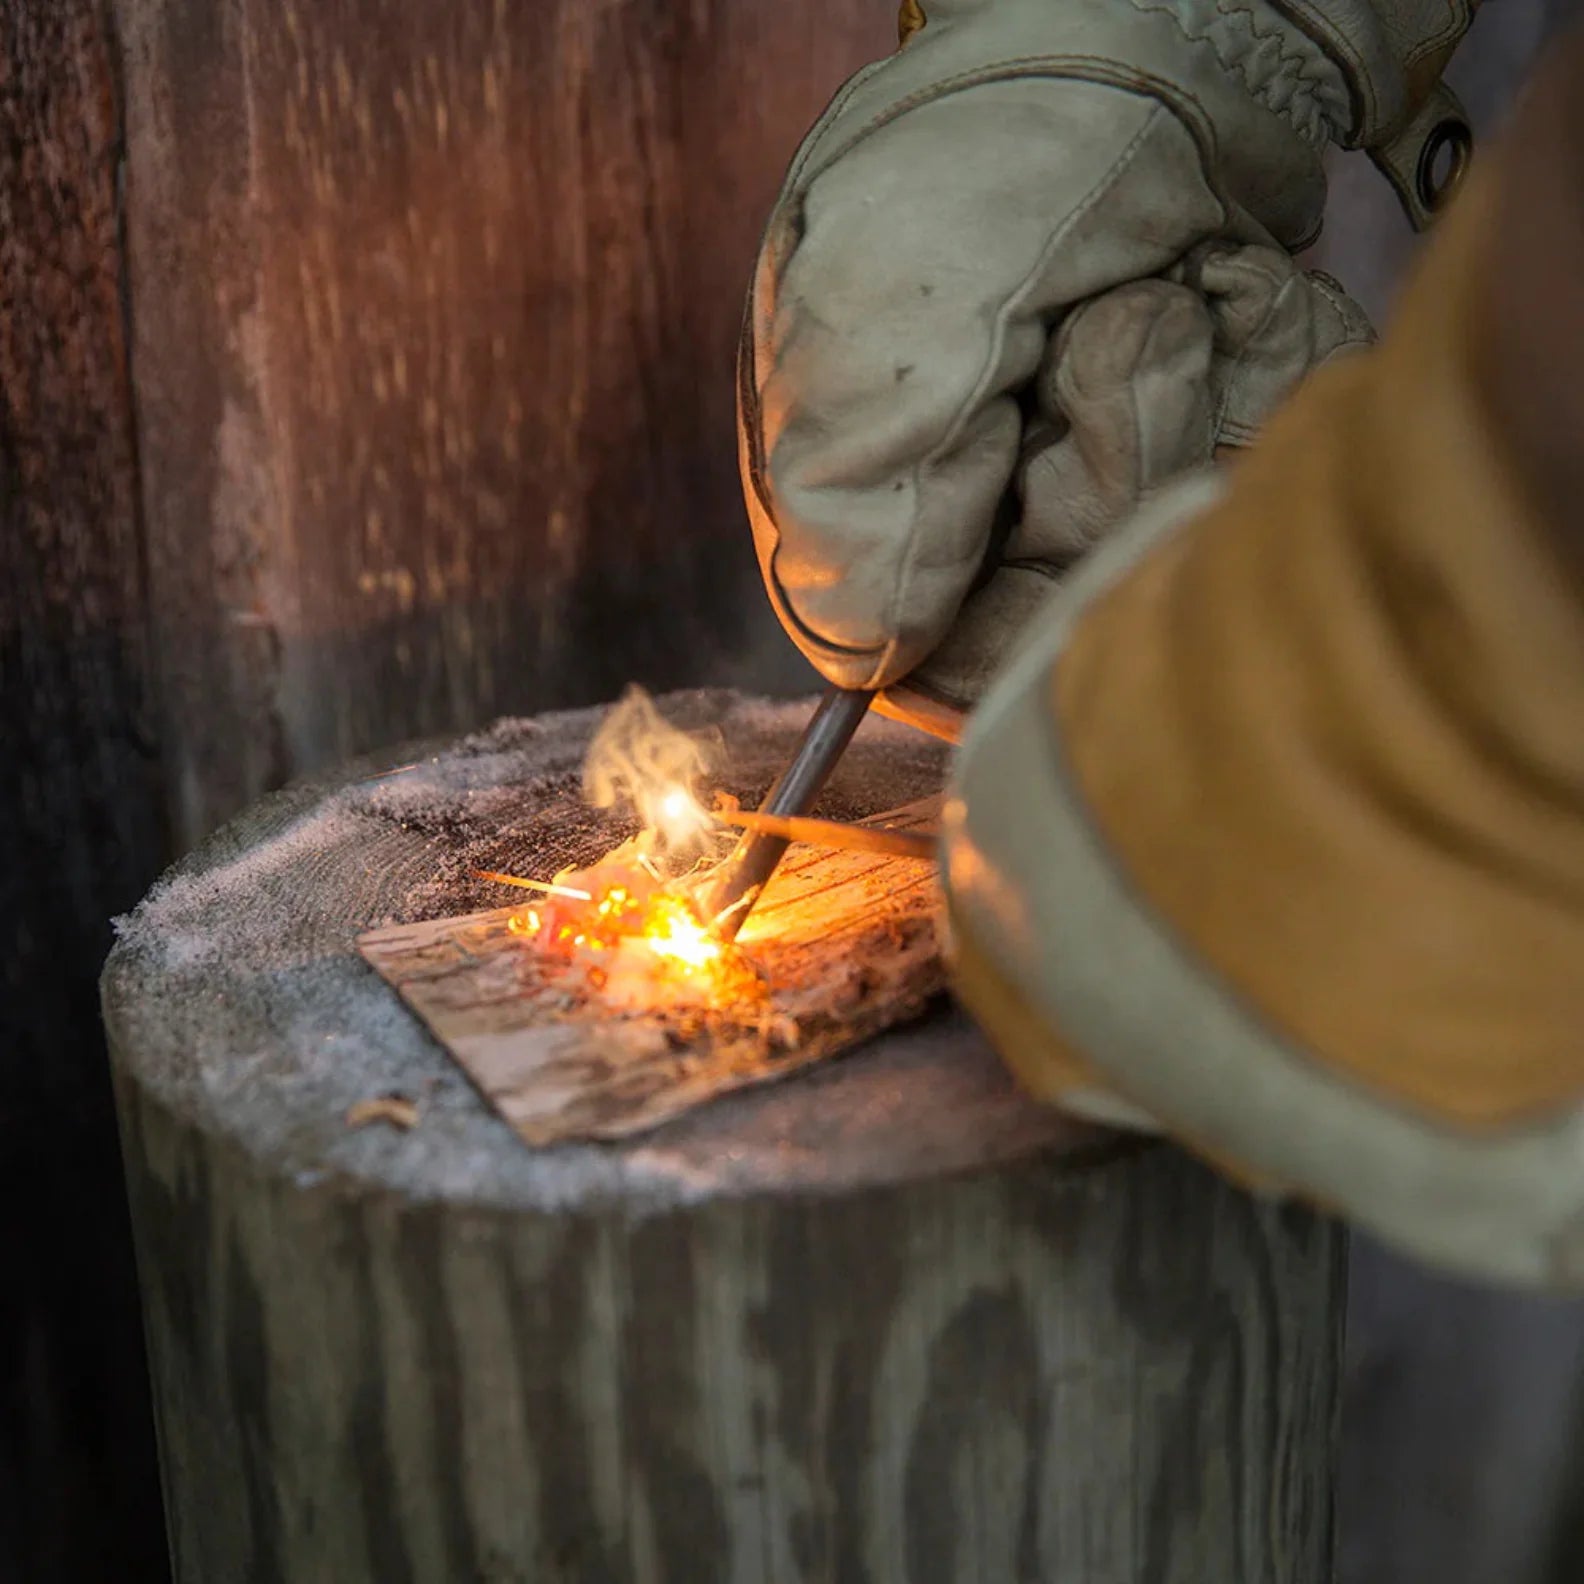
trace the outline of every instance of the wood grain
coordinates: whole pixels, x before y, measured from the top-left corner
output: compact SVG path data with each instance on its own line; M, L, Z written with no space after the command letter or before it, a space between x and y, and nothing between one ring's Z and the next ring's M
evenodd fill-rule
M785 1081L726 1096L636 1140L525 1150L356 957L354 940L371 923L433 915L553 827L559 864L593 856L610 831L575 819L576 768L598 717L579 711L406 756L399 774L375 763L268 801L187 859L125 927L104 983L145 1287L178 1577L187 1581L699 1581L1081 1581L1086 1584L1318 1584L1331 1578L1331 1481L1343 1240L1323 1219L1254 1203L1171 1149L1112 1139L1022 1098L965 1021L943 1013ZM832 782L823 811L851 819L924 793L940 771L940 749L895 725L869 721ZM796 740L808 712L711 694L661 702L679 726L720 722L743 800L761 790ZM350 1103L390 1091L423 1097L416 1128L345 1127Z
M804 129L848 72L893 46L890 16L871 0L783 6L732 0L562 0L522 7L491 0L416 7L386 0L251 5L242 0L116 0L126 38L132 291L151 588L163 618L156 652L181 833L190 841L281 779L403 737L474 726L498 713L596 702L638 678L652 688L723 681L785 688L807 677L762 597L736 480L733 359L751 261L780 176Z
M358 951L401 996L525 1142L537 1146L580 1138L619 1139L646 1131L735 1089L785 1079L923 1011L946 986L937 929L938 895L932 863L914 858L792 849L771 878L738 943L751 994L614 1007L580 968L572 969L512 929L521 909L506 908L372 931L358 937ZM878 816L897 830L938 825L939 798Z
M1166 1150L1072 1170L1049 1163L855 1197L726 1199L636 1220L616 1214L511 1215L298 1187L189 1128L145 1094L126 1098L180 1580L304 1584L409 1581L829 1581L1329 1584L1339 1242L1307 1218L1261 1210Z

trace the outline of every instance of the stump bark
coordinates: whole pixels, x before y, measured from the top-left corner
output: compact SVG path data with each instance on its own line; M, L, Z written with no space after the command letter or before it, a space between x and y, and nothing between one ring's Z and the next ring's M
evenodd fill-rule
M479 907L473 868L510 868L547 800L566 796L596 716L583 712L503 725L388 775L372 764L265 801L176 868L124 926L103 984L156 1386L166 1498L177 1577L193 1581L671 1580L715 1584L800 1580L1049 1580L1067 1584L1320 1584L1332 1575L1331 1493L1343 1239L1325 1220L1249 1200L1170 1148L1086 1130L1022 1099L967 1022L946 1007L829 1065L722 1100L632 1141L527 1150L353 951L364 928ZM928 793L940 775L939 750L899 727L870 722L826 797L826 811L849 818ZM666 702L673 719L723 722L738 795L759 794L791 746L806 711L711 693ZM563 823L536 867L588 860L614 833L594 813ZM416 1101L417 1127L346 1127L349 1108L391 1092Z

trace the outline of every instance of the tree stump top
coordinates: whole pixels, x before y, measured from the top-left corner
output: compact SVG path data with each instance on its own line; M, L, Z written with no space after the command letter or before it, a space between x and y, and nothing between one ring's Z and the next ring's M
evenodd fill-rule
M590 860L629 832L579 801L580 761L602 712L585 710L503 722L475 737L354 765L332 777L271 796L218 833L170 872L120 928L103 983L104 1012L121 1064L142 1088L207 1131L224 1136L266 1168L311 1183L503 1208L576 1210L621 1203L649 1211L719 1195L842 1192L1004 1164L1040 1151L1086 1154L1104 1138L1025 1099L965 1017L946 1007L816 1069L714 1102L656 1131L621 1144L526 1149L352 947L358 933L373 926L469 912L501 900L472 870L521 868L536 874ZM812 704L774 703L716 690L662 699L666 716L685 728L719 725L729 753L724 786L748 802L762 795L793 747ZM941 784L944 751L907 729L874 718L861 731L820 805L836 818L860 817L927 794ZM393 1093L415 1100L421 1120L412 1130L347 1124L351 1107Z

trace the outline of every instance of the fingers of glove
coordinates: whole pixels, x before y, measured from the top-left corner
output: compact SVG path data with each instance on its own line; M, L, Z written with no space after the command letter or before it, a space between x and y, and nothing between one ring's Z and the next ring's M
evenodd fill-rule
M1284 254L1266 247L1200 248L1166 279L1135 281L1095 297L1071 313L1050 341L1035 382L1036 413L1025 431L1019 474L1021 516L1004 551L1005 564L985 588L969 598L947 636L919 673L920 685L959 707L971 704L1059 573L1133 512L1151 492L1212 461L1223 446L1248 444L1270 411L1312 366L1369 338L1368 322L1333 281L1306 275Z
M1268 247L1209 244L1192 251L1171 273L1202 296L1216 329L1215 385L1217 438L1225 445L1249 445L1271 413L1308 372L1339 353L1369 344L1374 335L1366 315L1330 276L1302 271L1285 252Z
M1170 272L1172 278L1131 283L1091 300L1073 312L1050 342L1036 382L1038 415L1027 425L1020 468L1021 518L1005 551L1006 559L1065 565L1087 550L1155 488L1214 459L1221 448L1249 445L1271 411L1314 365L1372 338L1367 318L1332 279L1303 272L1280 249L1216 244L1198 248Z
M1056 589L1056 579L1049 567L1005 565L966 600L948 634L924 662L906 680L906 685L959 710L972 709L1011 645Z
M1088 549L1150 489L1210 459L1214 444L1214 394L1211 374L1216 329L1203 300L1190 288L1157 279L1126 284L1075 309L1051 340L1036 382L1037 415L1027 430L1019 478L1022 514L1005 551L1007 560L1066 564Z
M1152 274L1171 262L1173 242L1204 225L1209 198L1194 145L1176 118L1145 99L1098 85L1017 80L961 90L913 109L854 142L785 197L769 232L752 303L741 384L745 472L759 557L783 622L816 666L850 685L881 686L907 671L944 634L982 561L997 509L1016 467L1021 420L1014 394L1034 376L1046 346L1045 326L1057 311L1117 280Z

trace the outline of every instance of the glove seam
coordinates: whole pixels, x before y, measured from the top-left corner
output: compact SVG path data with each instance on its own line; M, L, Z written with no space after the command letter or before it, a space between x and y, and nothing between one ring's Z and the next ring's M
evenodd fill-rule
M1164 116L1177 120L1168 107L1157 100L1134 135L1099 176L1085 197L1071 208L1052 229L1029 270L999 308L980 371L940 439L914 466L908 483L915 509L924 474L958 441L970 415L981 411L991 374L1001 361L1009 318L1026 299L1034 283L1046 271L1051 256L1067 235L1105 196L1137 158ZM921 548L921 538L914 527L886 613L887 631L898 633L901 612L906 608ZM894 636L866 685L879 687L884 666L897 646Z
M1404 58L1405 72L1410 73L1417 64L1427 58L1432 58L1455 46L1467 31L1467 24L1461 24L1455 10L1448 24L1441 32L1423 40L1409 51Z
M1356 327L1363 332L1359 337L1343 341L1327 355L1326 361L1348 350L1366 347L1374 343L1375 335L1373 327L1339 281L1325 271L1310 270L1305 273L1314 290L1333 308L1344 327Z
M1198 95L1184 84L1149 71L1129 69L1110 56L1064 53L1005 57L932 82L894 100L859 127L807 175L792 186L800 195L831 167L868 138L911 113L962 92L993 84L1047 78L1057 81L1085 83L1144 98L1177 114L1193 133L1210 179L1217 166L1217 117ZM1256 106L1275 116L1309 148L1317 147L1295 127L1292 118L1255 100ZM1241 89L1241 80L1231 79Z
M1306 277L1297 272L1278 288L1257 324L1252 328L1223 376L1211 435L1222 444L1248 444L1257 436L1260 426L1251 426L1229 415L1241 373L1251 365L1254 353L1268 327L1277 320L1285 303L1296 293L1304 289ZM1311 343L1310 355L1305 358L1305 367L1313 365L1313 347Z
M789 191L797 191L801 188L803 175L819 151L819 147L832 126L836 123L849 102L867 82L888 64L889 58L883 58L861 69L845 82L826 107L795 156L782 185Z
M1352 103L1343 69L1306 34L1275 12L1234 5L1226 8L1216 0L1130 0L1139 12L1166 15L1189 42L1207 44L1228 76L1237 80L1257 103L1283 119L1313 148L1346 136ZM1274 68L1260 57L1260 47L1268 42L1278 46Z

